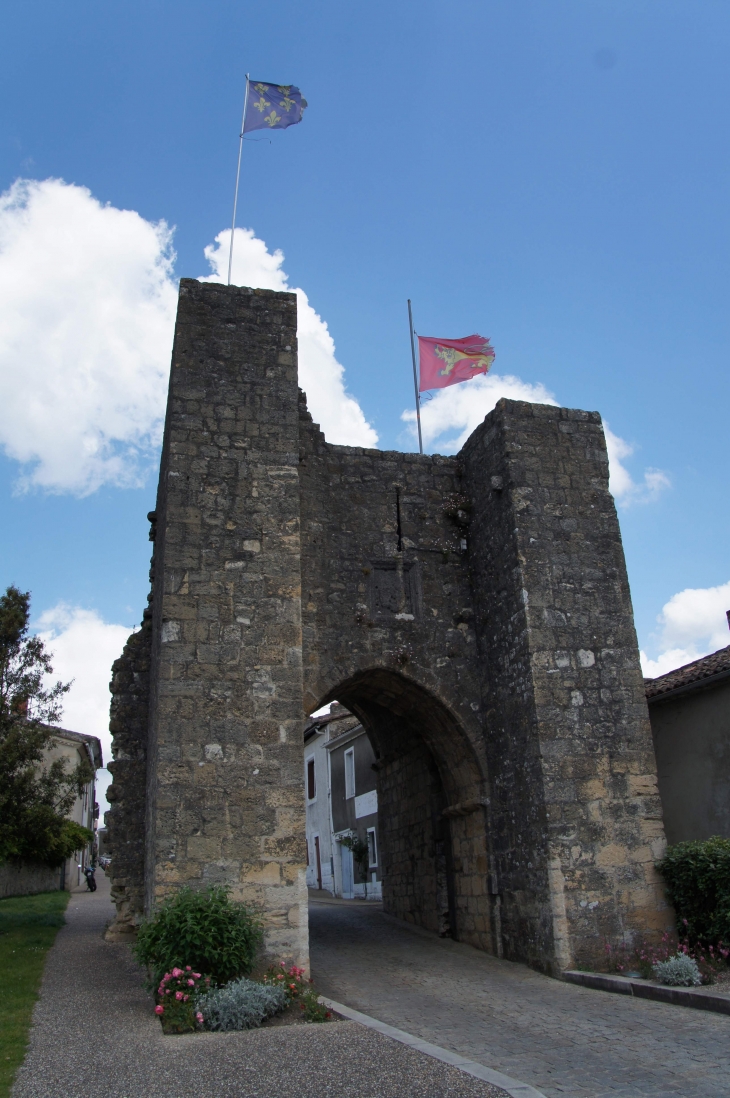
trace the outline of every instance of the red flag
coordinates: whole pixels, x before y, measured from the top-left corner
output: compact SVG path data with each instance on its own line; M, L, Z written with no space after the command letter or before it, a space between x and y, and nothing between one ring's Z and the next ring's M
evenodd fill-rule
M489 340L477 334L460 339L441 339L418 336L420 367L419 392L445 387L464 381L479 374L486 374L494 361L495 354Z

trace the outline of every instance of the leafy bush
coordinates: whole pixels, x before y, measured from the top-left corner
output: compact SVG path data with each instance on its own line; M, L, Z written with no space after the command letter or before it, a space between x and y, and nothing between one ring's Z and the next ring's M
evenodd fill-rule
M194 972L189 965L184 969L176 967L170 972L163 975L156 993L157 1003L155 1010L166 1033L182 1033L194 1031L197 1023L202 1026L203 1015L196 1011L196 1002L202 991L206 991L210 985L210 977L203 979L201 973Z
M304 970L293 965L288 969L282 961L279 966L272 966L268 969L263 978L263 984L272 987L282 988L286 996L288 1005L297 1001L304 1015L305 1022L323 1022L331 1019L331 1012L320 1002L317 994L312 986L312 980L306 978Z
M653 971L657 979L665 985L686 987L700 986L702 979L697 962L689 956L681 952L665 961L659 962L653 966Z
M679 843L669 848L665 856L657 865L665 880L669 898L689 940L707 945L730 941L730 840L716 836L706 840Z
M210 975L213 985L221 985L251 971L263 933L261 923L256 913L243 904L231 900L227 887L213 886L200 892L185 886L163 902L152 917L142 923L135 947L136 958L152 970L155 987L164 974L189 965L197 971Z
M280 986L268 986L241 977L223 987L214 989L198 998L197 1008L206 1028L215 1031L243 1030L258 1027L267 1018L283 1010L287 1005L286 991Z
M49 805L37 805L27 811L24 817L27 829L22 839L16 844L17 858L27 861L41 862L56 868L76 852L82 850L93 842L94 836L92 831L72 820L63 818Z

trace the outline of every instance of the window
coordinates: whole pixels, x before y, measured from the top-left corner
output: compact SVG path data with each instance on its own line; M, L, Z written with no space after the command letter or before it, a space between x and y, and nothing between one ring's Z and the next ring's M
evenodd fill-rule
M368 853L369 867L372 868L377 866L378 862L378 858L376 832L375 828L369 828L367 831Z
M355 768L354 749L351 748L345 751L344 759L345 765L345 798L347 799L355 797Z
M313 756L307 760L306 767L307 781L307 797L310 801L316 798L315 760Z

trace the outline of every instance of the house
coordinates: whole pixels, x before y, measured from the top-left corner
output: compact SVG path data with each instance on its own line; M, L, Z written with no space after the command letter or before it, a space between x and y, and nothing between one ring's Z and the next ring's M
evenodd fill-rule
M46 753L45 761L49 764L59 758L65 759L67 773L72 772L80 762L86 761L91 765L94 775L84 787L81 795L77 797L69 813L69 818L94 832L98 826L99 808L95 797L95 772L103 766L103 761L100 741L97 737L64 729L54 729L54 738ZM72 890L84 883L83 868L94 862L98 852L95 841L83 850L77 852L61 866L59 888Z
M0 866L0 897L31 894L58 889L74 890L84 885L83 868L94 861L96 854L96 841L82 850L77 851L59 867L27 863L18 864L9 862ZM91 764L94 774L75 801L69 813L69 818L95 832L99 813L95 798L95 772L103 766L101 744L97 737L53 727L53 738L45 752L44 764L49 765L58 759L65 759L67 773L72 772L80 762L85 761Z
M365 729L349 711L335 703L326 714L313 718L304 730L304 769L306 808L307 883L310 888L327 891L343 898L382 899L379 845L378 811L374 752ZM348 844L348 840L367 844L367 870L365 874Z
M688 840L701 840L717 835L730 838L730 645L657 678L644 680L656 757L659 788L662 803L666 835L669 845Z

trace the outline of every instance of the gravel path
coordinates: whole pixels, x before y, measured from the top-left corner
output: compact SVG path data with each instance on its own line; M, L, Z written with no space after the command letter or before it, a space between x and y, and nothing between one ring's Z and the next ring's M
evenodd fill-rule
M101 934L112 915L108 883L101 873L97 893L73 893L67 911L67 924L59 933L48 958L27 1056L12 1091L12 1098L307 1098L331 1095L335 1098L505 1098L504 1092L351 1021L264 1029L243 1033L163 1037L128 946L103 942Z
M552 1098L724 1098L730 1097L730 1017L590 990L544 977L521 965L498 960L467 946L404 927L383 917L380 905L313 898L310 902L310 944L312 971L318 988L327 997L524 1082Z

